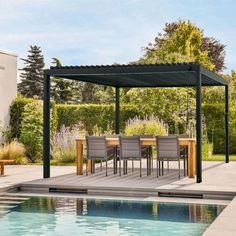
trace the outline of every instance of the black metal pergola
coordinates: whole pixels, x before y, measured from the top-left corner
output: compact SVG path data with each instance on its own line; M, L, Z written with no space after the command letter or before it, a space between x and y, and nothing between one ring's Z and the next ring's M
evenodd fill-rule
M198 183L202 182L202 152L201 111L201 94L202 86L225 86L225 160L227 164L229 161L229 148L228 125L228 82L219 76L200 65L195 63L179 63L177 64L166 64L144 65L117 65L95 66L72 66L52 67L49 69L44 71L44 124L43 137L44 173L44 178L50 177L50 77L59 77L67 79L93 83L101 85L116 87L116 108L115 115L116 119L115 126L116 135L120 133L120 88L159 87L191 87L196 89L196 161L196 169L197 177L196 182Z

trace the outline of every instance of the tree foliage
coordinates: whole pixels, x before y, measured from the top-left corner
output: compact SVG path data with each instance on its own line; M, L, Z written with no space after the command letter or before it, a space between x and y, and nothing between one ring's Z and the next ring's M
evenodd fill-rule
M36 97L42 99L43 95L43 69L45 64L44 63L44 58L41 51L40 47L36 46L30 46L29 55L28 53L27 59L20 59L24 61L25 67L21 70L23 71L21 75L22 80L21 81L18 85L18 91L23 95L26 97L31 97L29 98Z
M187 22L183 21L179 21L176 27L172 25L167 26L167 33L162 36L157 37L154 44L149 44L149 46L145 48L145 56L139 60L139 63L144 64L148 63L153 64L166 63L193 62L197 62L202 65L211 70L213 70L215 66L210 60L208 56L208 50L200 50L202 43L203 34L201 30L189 21Z
M203 31L190 22L178 21L178 22L165 23L164 33L159 33L155 39L153 43L149 43L144 49L145 55L140 61L145 63L146 60L149 59L150 63L183 62L197 62L216 72L220 72L225 68L224 64L225 56L225 45L221 44L218 40L212 37L205 36Z
M62 103L60 104L67 103L73 103L75 99L75 94L76 94L78 89L76 88L77 82L61 78L53 77L51 81L51 97L54 99L56 103ZM52 58L52 64L53 64L58 67L63 66L58 58Z

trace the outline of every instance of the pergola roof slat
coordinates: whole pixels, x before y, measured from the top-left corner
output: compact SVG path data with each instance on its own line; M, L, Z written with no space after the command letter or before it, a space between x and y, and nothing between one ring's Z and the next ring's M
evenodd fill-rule
M45 70L45 73L51 76L55 76L64 78L77 80L104 85L118 87L189 87L196 86L196 71L200 69L202 76L202 86L221 86L226 85L229 83L216 74L199 65L195 63L179 63L175 64L161 64L139 65L117 65L95 66L72 66L52 67L48 70Z

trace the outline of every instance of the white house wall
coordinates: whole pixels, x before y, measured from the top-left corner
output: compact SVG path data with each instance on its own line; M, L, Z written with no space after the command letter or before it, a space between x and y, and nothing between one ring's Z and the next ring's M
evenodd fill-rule
M12 102L12 100L16 97L17 91L17 55L15 54L2 51L0 51L0 125L4 130L8 126L9 120L9 107ZM0 135L0 142L2 141L2 137Z

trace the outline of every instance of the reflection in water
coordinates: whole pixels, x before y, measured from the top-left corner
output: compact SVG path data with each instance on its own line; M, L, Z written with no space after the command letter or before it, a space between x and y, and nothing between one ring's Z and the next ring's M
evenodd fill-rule
M147 202L116 200L86 199L81 199L61 197L56 198L38 197L33 197L12 210L12 212L5 217L5 223L0 219L0 226L7 230L2 232L12 232L4 235L24 235L31 228L36 232L47 232L42 235L51 235L57 231L59 227L65 227L59 231L65 230L68 234L80 229L81 235L89 233L95 235L99 232L116 232L127 234L142 235L141 232L147 232L151 235L156 235L155 232L169 232L174 232L175 235L188 235L187 232L196 232L190 235L200 235L225 207L218 205L207 205L179 203ZM28 234L32 236L37 234Z

